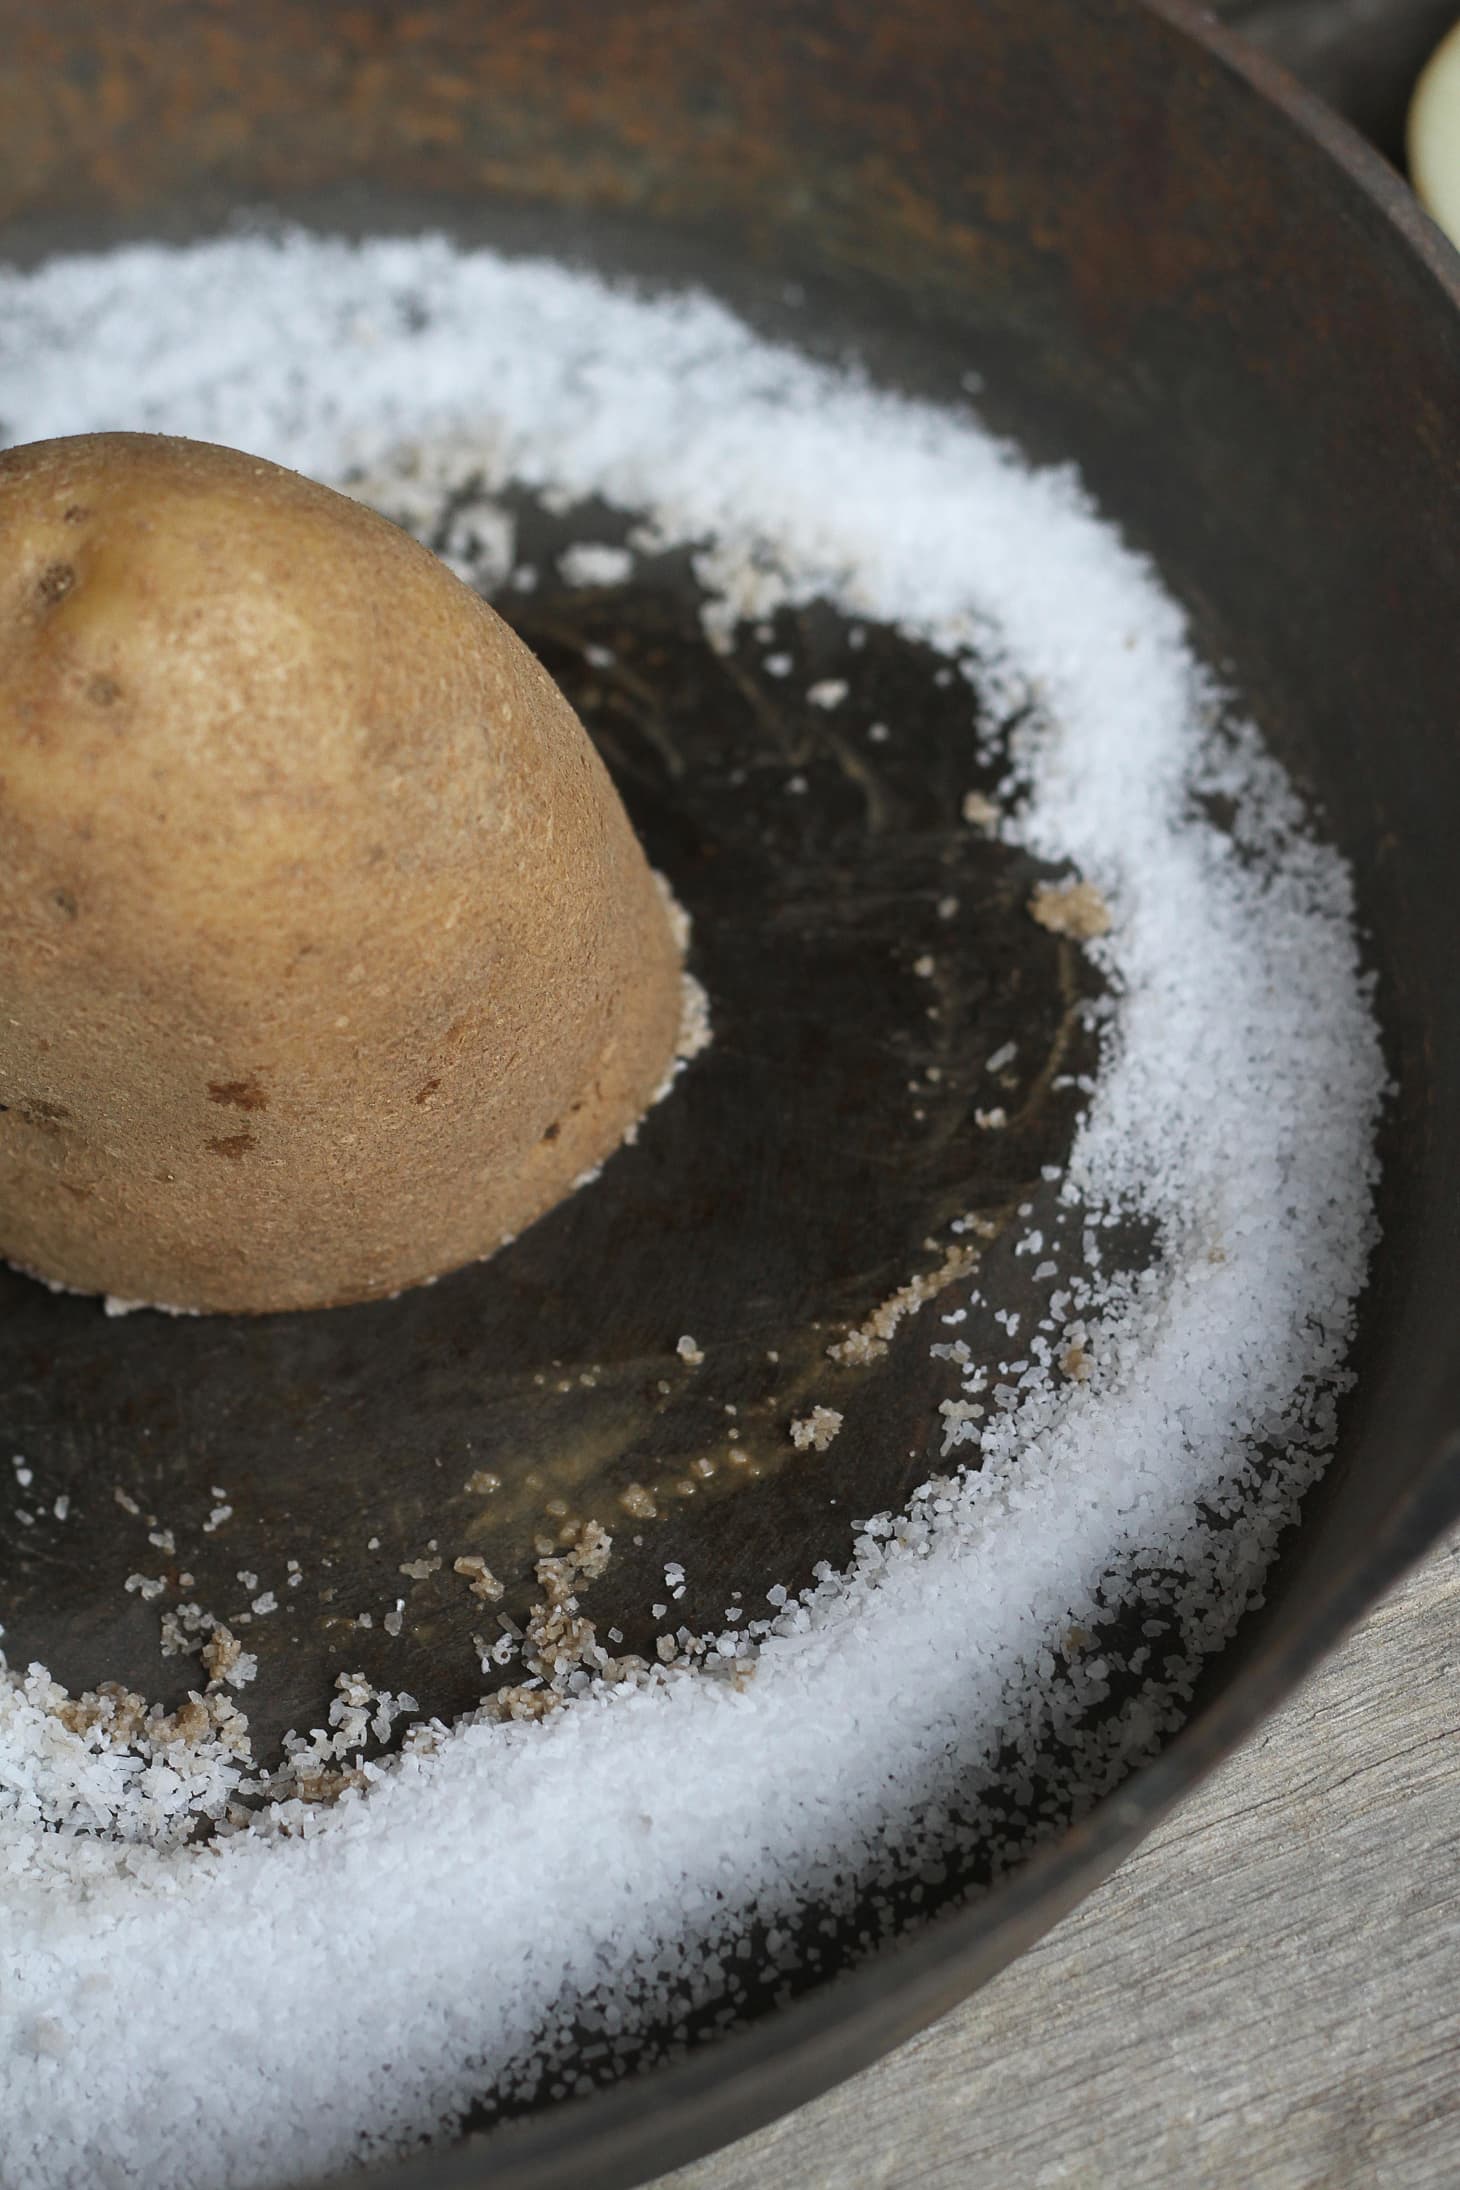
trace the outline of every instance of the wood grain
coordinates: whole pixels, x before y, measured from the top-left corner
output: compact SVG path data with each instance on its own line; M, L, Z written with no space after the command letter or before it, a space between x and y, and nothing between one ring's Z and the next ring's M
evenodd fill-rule
M868 2072L782 2122L660 2182L659 2190L965 2190L1239 2190L1451 2190L1460 2179L1460 1546L1458 1535L1400 1587L1271 1723L1053 1934L963 2008Z

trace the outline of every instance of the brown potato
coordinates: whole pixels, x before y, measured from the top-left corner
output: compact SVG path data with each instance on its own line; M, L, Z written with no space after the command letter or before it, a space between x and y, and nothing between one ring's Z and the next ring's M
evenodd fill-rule
M13 449L0 459L0 1254L54 1282L187 1309L264 1311L378 1297L488 1253L543 1212L620 1142L667 1074L680 1025L681 968L665 905L602 764L558 688L498 617L422 546L360 505L286 470L223 448L150 435L103 434Z

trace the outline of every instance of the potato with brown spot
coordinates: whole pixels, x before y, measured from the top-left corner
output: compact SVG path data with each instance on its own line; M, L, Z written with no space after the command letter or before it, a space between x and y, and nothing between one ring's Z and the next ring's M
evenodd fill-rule
M530 1223L615 1147L665 1079L680 1028L681 959L660 894L602 765L555 684L494 613L416 542L358 504L273 465L221 448L150 435L93 435L0 454L0 1255L75 1288L206 1310L272 1310L378 1297L485 1254Z

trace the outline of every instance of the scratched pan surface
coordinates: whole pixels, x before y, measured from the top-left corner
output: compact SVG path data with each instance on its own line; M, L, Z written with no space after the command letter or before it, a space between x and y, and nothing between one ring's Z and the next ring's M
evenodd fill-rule
M963 820L962 799L978 785L972 689L939 658L877 626L849 626L824 607L778 617L722 658L706 642L687 556L657 557L622 588L501 593L501 604L582 711L649 851L692 915L716 1040L596 1182L495 1258L393 1301L299 1317L115 1317L7 1271L0 1275L2 1432L31 1472L1 1530L8 1646L75 1688L114 1678L172 1704L200 1679L193 1659L159 1656L160 1613L189 1598L227 1621L260 1659L246 1702L258 1762L269 1762L285 1729L325 1725L336 1673L353 1669L449 1718L483 1693L477 1636L530 1609L535 1559L579 1520L611 1528L616 1557L583 1606L645 1657L666 1629L718 1627L734 1597L755 1617L773 1583L805 1584L819 1559L845 1560L854 1521L902 1500L930 1472L941 1445L937 1400L959 1394L960 1371L911 1334L871 1367L838 1367L826 1349L901 1286L971 1247L968 1216L1002 1230L1021 1205L1053 1231L1058 1188L1041 1177L1065 1152L1092 1043L1075 1012L1094 980L1077 949L1036 926L1026 907L1043 870ZM570 541L626 531L626 514L591 508L550 515L518 499L519 559L547 572ZM848 1427L826 1455L795 1450L787 1426L817 1402L844 1410ZM992 1249L1000 1301L1044 1314L1028 1263ZM508 1592L494 1608L472 1595L453 1560L482 1555ZM691 1579L667 1618L663 1566L674 1559ZM849 687L833 711L806 696L833 677ZM993 1372L1009 1340L990 1324L982 1346ZM59 1131L13 1106L10 1131ZM999 1108L1009 1126L981 1131L973 1113ZM676 1349L687 1334L705 1358L691 1365Z
M0 0L0 218L17 257L120 235L200 233L261 205L354 231L431 223L664 281L700 278L777 336L861 355L877 378L955 402L972 365L990 416L1041 456L1076 456L1105 503L1152 552L1354 863L1398 1093L1385 1136L1384 1226L1336 1462L1284 1552L1266 1609L1216 1668L1190 1725L1157 1762L993 1892L954 1869L906 1939L875 1954L842 1935L801 1999L760 2002L748 2028L615 2092L598 2093L398 2171L399 2183L630 2184L792 2105L911 2033L1035 1938L1270 1705L1460 1506L1460 1355L1452 1271L1460 1244L1460 1018L1452 998L1451 817L1460 807L1453 604L1460 595L1460 321L1453 261L1363 149L1173 0L886 0L727 0L607 12L586 0L395 7L275 0L158 15L148 3ZM944 1252L954 1217L1035 1204L1072 1127L1056 1078L1083 1063L1070 1011L1084 970L1024 913L1035 870L962 825L972 700L914 648L815 611L720 660L703 647L687 572L669 560L615 591L534 596L518 621L581 706L652 852L694 912L718 1040L603 1179L494 1263L397 1302L293 1322L119 1322L10 1278L0 1294L0 1429L69 1519L6 1528L7 1644L76 1683L118 1676L163 1696L178 1676L126 1575L141 1572L235 1614L266 1588L281 1602L247 1630L263 1661L251 1712L261 1751L289 1724L313 1723L342 1663L445 1713L475 1697L481 1613L449 1566L479 1549L523 1602L537 1532L595 1508L619 1546L589 1605L642 1649L667 1559L686 1565L686 1625L844 1552L851 1523L924 1475L943 1373L917 1343L857 1379L844 1434L824 1457L791 1454L784 1425L807 1397L842 1403L826 1340ZM994 1052L1019 1041L1004 1135L969 1130ZM851 694L834 718L805 704L811 682L846 675ZM622 1513L633 1483L650 1489L654 1519ZM795 674L767 680L763 655L784 650ZM553 521L524 511L546 562Z

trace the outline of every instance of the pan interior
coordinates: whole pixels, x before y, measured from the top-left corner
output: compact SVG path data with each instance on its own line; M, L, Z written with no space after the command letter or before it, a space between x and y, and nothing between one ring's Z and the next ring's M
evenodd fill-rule
M642 543L636 509L516 487L494 497L512 518L515 553L493 596L579 706L651 855L696 923L691 963L708 994L715 1039L603 1176L494 1260L393 1302L293 1320L119 1318L6 1277L0 1367L26 1514L5 1529L6 1647L78 1689L108 1678L174 1703L197 1676L185 1658L161 1656L159 1615L188 1599L217 1612L260 1660L246 1700L256 1760L269 1765L289 1729L320 1725L342 1671L445 1721L519 1676L484 1659L504 1617L520 1629L550 1560L591 1520L611 1531L612 1558L581 1594L582 1610L615 1650L651 1661L758 1621L846 1558L867 1517L895 1510L946 1464L949 1427L979 1371L990 1391L1014 1373L1014 1329L1039 1326L1050 1284L1030 1240L1077 1240L1087 1215L1064 1181L1115 990L1076 936L1031 917L1042 891L1068 885L1071 865L995 828L1014 753L1038 723L1026 692L993 701L976 640L942 653L885 618L812 596L718 627L696 554ZM732 2012L757 2013L974 1888L1031 1839L1054 1833L1154 1737L1129 1716L1145 1679L1182 1655L1169 1575L1154 1558L1094 1625L1060 1636L1049 1677L1078 1683L1090 1773L1054 1784L1011 1746L946 1821L946 1858L913 1865L869 1902L837 1877L793 1943L753 1923ZM517 2086L509 2105L541 2105L623 2063L580 2031L546 2078ZM421 527L435 546L469 560L479 481L450 477ZM721 1996L649 2018L636 2057L674 2050L726 2020ZM1264 852L1237 794L1208 784L1203 815L1239 870ZM1101 1215L1101 1252L1136 1288L1155 1262L1147 1226ZM920 1295L885 1352L861 1361L830 1352L911 1287ZM790 1434L821 1405L843 1418L823 1450ZM505 1591L489 1599L457 1561L483 1560ZM1248 1486L1260 1506L1269 1477L1259 1441Z

